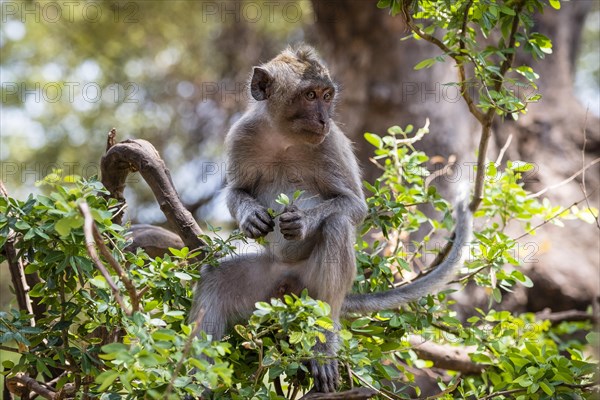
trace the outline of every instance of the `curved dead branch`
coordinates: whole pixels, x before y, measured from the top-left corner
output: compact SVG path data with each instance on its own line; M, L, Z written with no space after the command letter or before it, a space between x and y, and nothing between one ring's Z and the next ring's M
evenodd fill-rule
M201 249L205 244L199 237L203 232L191 214L183 205L173 184L170 173L158 152L150 142L141 139L127 140L115 144L116 129L112 128L108 136L106 153L101 159L101 170L102 182L113 197L120 201L125 202L123 193L126 185L126 180L130 173L138 171L150 187L153 192L160 207L170 224L174 227L186 246L191 249Z

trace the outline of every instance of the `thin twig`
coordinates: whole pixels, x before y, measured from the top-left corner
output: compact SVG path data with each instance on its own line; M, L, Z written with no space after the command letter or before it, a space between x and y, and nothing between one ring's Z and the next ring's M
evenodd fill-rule
M427 119L424 126L417 131L417 132L414 136L410 138L400 139L395 139L395 145L411 145L421 140L428 131L430 122L428 117Z
M457 64L459 72L459 80L461 88L461 95L467 104L470 111L480 123L482 122L483 114L476 106L474 101L469 92L467 84L468 80L466 74L464 62L460 57L465 55L465 42L469 12L473 2L472 0L466 4L463 17L463 24L461 29L461 33L459 37L459 44L460 52L459 56L454 56L453 58Z
M526 236L527 236L532 232L547 224L548 223L557 218L567 210L578 205L586 200L586 198L583 198L573 203L568 207L556 213L549 218L545 220L541 223L514 239L512 240L518 241ZM588 196L588 198L592 194L598 190L599 189L595 189L595 190L591 192Z
M478 400L486 400L491 399L495 397L503 395L507 395L525 391L527 390L523 388L519 388L515 389L507 390L503 391L499 391L483 397Z
M472 201L470 205L470 210L474 212L479 206L483 198L486 170L485 165L488 146L491 135L491 129L496 113L495 108L491 107L486 113L482 121L482 131L478 150L477 167L477 171L475 181L475 187ZM499 92L503 84L505 75L514 62L515 53L514 51L509 54L501 65L499 73L500 79L497 80L493 90ZM520 18L520 5L515 11L509 36L509 44L504 48L511 49L515 47L516 35L518 29Z
M16 249L17 239L15 232L9 228L4 246L0 249L0 253L4 252L8 264L16 299L20 310L24 311L31 316L30 321L30 326L35 326L36 322L31 297L29 296L30 286L27 281L25 273L25 267L22 258L18 256ZM0 180L0 195L8 201L9 197L8 192L2 180Z
M89 255L97 269L100 271L110 287L117 302L123 310L128 316L132 316L132 311L125 304L121 296L118 288L114 282L111 276L103 264L98 255L95 248L95 243L93 229L94 225L94 221L87 203L83 202L79 206L80 211L84 217L84 225L83 229L86 242L86 248Z
M542 195L548 191L555 189L564 185L570 182L591 167L600 162L600 157L595 159L586 166L576 172L569 177L562 181L556 184L547 187L533 194L529 194L526 198L536 198ZM589 197L584 193L586 199Z
M427 189L433 180L437 179L438 177L446 175L451 168L456 164L457 158L454 154L453 154L448 157L448 163L441 169L434 172L426 178L424 183L425 189Z
M56 392L51 389L46 387L39 382L23 373L19 373L14 376L7 378L7 385L11 393L22 395L21 391L32 391L36 394L46 399L53 400L56 398Z
M435 395L425 398L425 400L434 400L442 397L453 392L457 388L461 381L460 375L455 383L439 393Z
M410 14L409 10L403 10L404 14L405 22L409 28L421 38L435 45L456 62L459 72L459 84L461 87L461 95L465 101L471 113L479 122L483 124L485 115L479 110L469 92L466 84L468 80L467 79L462 57L466 55L463 51L465 46L464 37L466 31L468 15L472 2L471 2L466 5L463 23L463 29L461 32L462 37L459 43L460 47L460 52L458 53L454 52L440 40L432 35L426 33L414 23Z
M582 156L582 166L585 166L585 154L587 142L587 122L589 107L587 107L584 121L583 134L583 143L581 152ZM586 203L589 211L593 215L592 209L589 203L587 193L585 171L585 167L582 171L582 181L580 185L585 198L586 198ZM600 230L600 216L595 216L596 225Z
M495 166L500 166L505 153L512 142L513 134L511 133L508 137L506 142L505 144L501 149L495 163L497 165Z
M363 378L352 370L350 370L351 374L355 377L366 386L370 389L375 391L378 394L390 400L394 400L394 399L383 392L379 389L376 388Z
M139 311L139 296L136 291L135 287L128 275L114 257L108 248L104 243L103 239L99 230L95 223L92 220L93 237L102 255L108 262L124 284L130 296L133 311Z

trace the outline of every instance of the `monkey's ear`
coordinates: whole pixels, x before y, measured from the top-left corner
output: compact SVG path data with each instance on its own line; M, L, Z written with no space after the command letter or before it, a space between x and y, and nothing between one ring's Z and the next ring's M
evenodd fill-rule
M258 101L266 100L270 97L272 88L272 78L268 72L264 69L259 67L254 67L250 86L251 94L254 99Z

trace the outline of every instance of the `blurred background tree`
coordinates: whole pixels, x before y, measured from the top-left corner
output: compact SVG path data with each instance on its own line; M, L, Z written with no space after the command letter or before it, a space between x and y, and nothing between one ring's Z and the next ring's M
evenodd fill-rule
M355 143L367 180L374 176L368 157L372 151L361 138L365 131L382 133L391 125L421 124L430 117L432 134L422 144L440 168L452 154L458 156L457 173L467 173L479 139L476 125L457 91L443 84L456 81L456 72L450 63L438 63L429 69L413 69L423 59L440 55L439 50L425 41L403 40L409 33L401 18L394 18L369 1L287 0L236 1L131 1L63 2L1 1L0 69L2 85L1 138L1 177L12 194L23 198L36 189L34 183L55 168L87 177L98 173L99 158L104 152L107 130L116 126L120 139L131 137L147 139L158 148L168 165L182 197L197 219L221 226L230 220L219 195L224 170L222 144L227 129L245 106L247 78L252 66L267 60L291 42L308 41L321 51L343 89L337 118ZM537 191L566 179L600 154L599 48L600 12L597 1L563 2L561 11L547 8L535 27L554 41L554 52L533 68L540 73L539 90L544 97L523 119L497 126L489 156L493 160L511 133L513 138L506 157L536 163L536 173L527 177L530 188ZM599 291L598 227L575 222L557 231L548 228L531 248L531 273L536 285L532 291L510 295L506 307L522 310L585 308ZM138 223L163 223L164 218L144 184L128 188L129 218ZM581 175L568 184L546 193L565 207L582 198ZM590 203L599 204L598 164L585 173ZM483 293L471 293L462 302L485 301Z

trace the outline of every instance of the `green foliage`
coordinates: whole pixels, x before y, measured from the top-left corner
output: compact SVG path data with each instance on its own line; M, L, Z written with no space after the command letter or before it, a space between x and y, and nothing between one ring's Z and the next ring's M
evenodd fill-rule
M325 332L333 328L328 305L302 294L260 303L247 324L239 324L226 342L211 343L185 320L191 304L191 282L199 277L194 259L199 253L173 249L171 254L151 260L143 251L127 252L123 228L110 221L117 202L103 198L104 190L98 182L69 177L68 182L58 181L55 173L43 182L50 187L50 195L32 196L25 201L0 198L0 229L3 245L11 229L17 235L18 251L29 273L37 272L42 279L29 294L46 309L33 328L30 324L31 315L16 310L0 315L0 343L22 354L18 362L4 361L5 374L28 372L43 379L63 372L57 387L76 382L78 396L107 399L180 398L186 393L201 394L203 386L211 389L215 399L280 399L276 389L280 381L284 392L293 393L311 387L304 362L314 358L325 360L328 356L311 352L316 342L325 340ZM368 384L387 394L408 399L404 386L414 379L408 367L428 368L432 361L420 360L408 339L408 334L452 346L471 346L471 359L486 368L479 374L464 376L452 372L452 381L438 384L447 391L446 398L483 397L502 392L521 399L565 398L578 392L583 397L597 372L597 364L584 357L588 343L565 336L578 330L591 331L590 323L563 323L557 326L536 319L533 314L513 315L509 311L473 310L476 315L463 322L459 319L446 292L427 296L405 308L342 320L339 359L344 367L344 386ZM358 275L354 291L365 292L389 289L397 274L412 273L413 261L433 255L440 249L428 247L433 238L452 229L450 206L433 187L430 172L426 169L427 155L413 148L413 143L428 132L425 126L412 135L414 128L391 127L386 137L368 133L365 137L375 148L375 160L382 169L382 176L372 184L364 183L372 195L368 197L369 215L361 228L357 245ZM521 162L508 162L505 167L490 163L486 173L485 200L475 216L487 222L478 230L460 282L472 281L490 291L491 304L516 285L531 286L531 281L518 269L524 256L517 251L520 242L506 233L508 224L519 226L526 232L534 232L534 221L557 221L575 214L534 198L523 187L522 175L532 166ZM128 316L118 305L108 284L87 256L78 205L86 200L101 233L112 250L112 256L124 266L140 297L141 309ZM232 251L239 234L223 239L215 233L206 237L208 255L202 263L216 263L218 255ZM426 227L428 232L422 242L407 243L404 234ZM425 216L416 205L427 205L443 214L439 221ZM127 305L132 302L121 280L113 273L112 277Z
M39 380L59 376L56 390L74 384L77 398L122 399L180 399L186 394L200 395L208 387L216 399L281 399L279 384L289 399L311 386L304 362L315 358L324 361L328 356L311 352L314 345L333 329L328 305L305 294L258 303L250 321L237 325L226 341L215 343L195 331L194 321L185 321L191 305L192 282L199 279L198 263L218 265L218 257L234 251L239 233L222 239L216 230L202 239L207 243L205 259L188 249L171 249L171 254L152 259L142 251L127 252L126 229L111 222L117 206L95 179L86 180L55 171L42 182L49 192L22 200L0 197L0 245L6 244L10 234L16 238L18 257L24 262L26 272L42 278L30 290L37 316L33 326L31 314L15 310L0 314L0 345L20 355L18 361L3 361L4 373L9 377L24 371ZM463 322L445 291L398 309L342 320L338 358L343 366L343 386L370 384L388 398L409 398L405 388L414 384L410 367L429 368L434 363L420 358L408 336L470 350L471 359L484 367L481 373L465 375L450 370L451 381L438 381L445 398L529 399L588 398L598 373L597 361L585 357L591 345L599 346L597 335L587 334L585 341L572 333L593 329L588 322L551 324L530 314L518 315L494 309L505 293L533 283L519 268L533 252L523 240L545 224L572 218L593 221L598 210L557 207L524 189L524 180L533 166L521 161L485 165L483 200L475 215L478 222L469 256L456 283L480 285L491 296L487 309L474 309ZM378 5L405 17L419 37L438 38L444 54L417 64L416 68L427 68L450 57L474 76L458 83L479 112L517 116L529 102L540 100L539 94L521 94L517 88L535 89L536 72L529 66L506 63L519 49L541 59L552 50L550 40L533 30L533 16L544 4L536 0L504 1L418 1L380 0ZM386 291L403 275L415 278L425 271L414 269L439 253L438 245L453 228L450 203L441 197L432 183L445 174L427 170L428 156L412 146L428 132L428 125L416 131L412 126L390 128L386 137L367 132L365 139L375 147L374 160L383 173L375 182L367 183L369 215L360 228L356 248L358 271L354 292ZM111 281L128 309L135 304L121 277L111 270L110 283L88 256L79 204L87 203L102 238L133 285L141 307L130 314L118 304ZM281 205L291 205L303 194L297 191L291 198L283 193L277 200ZM178 50L165 46L165 52L194 53L183 44ZM423 240L410 242L409 233L424 233ZM440 216L432 219L422 211L427 206ZM143 63L143 50L134 48L138 62ZM146 128L163 129L153 119ZM30 28L30 34L42 35L42 31ZM100 53L122 53L108 48ZM127 30L135 37L138 26ZM561 7L558 1L549 1L552 7Z
M535 59L542 59L548 54L552 54L552 43L545 35L534 31L534 14L542 11L547 2L538 0L498 1L465 0L457 1L439 1L435 0L414 2L406 0L380 0L377 6L381 8L389 8L392 15L400 15L408 21L417 39L423 38L437 44L445 53L435 57L423 60L415 65L415 69L428 68L451 57L462 69L464 74L460 82L447 85L460 85L464 96L469 97L483 113L493 110L498 115L510 115L515 119L526 110L527 104L539 101L542 97L537 91L536 81L540 76L528 65L512 66L512 60L517 52L529 54ZM549 4L554 8L560 8L560 2L551 0ZM466 77L466 70L473 72L471 77Z
M75 177L59 182L60 170L45 178L43 184L51 186L51 195L30 196L26 201L0 198L0 221L1 245L5 244L10 231L18 236L18 254L26 263L25 273L37 273L43 280L31 289L29 295L44 311L33 328L29 323L32 316L14 310L9 314L3 313L0 320L0 343L17 343L22 356L16 365L3 366L13 373L36 371L45 377L56 376L51 370L65 372L58 384L58 389L68 382L86 380L86 392L93 396L105 393L104 398L115 398L109 393L130 393L125 398L164 398L165 389L174 378L172 393L192 384L187 374L193 366L198 370L194 375L197 381L215 386L220 382L231 382L228 364L218 360L229 350L226 344L212 345L203 338L190 339L191 329L185 322L191 302L191 280L198 277L196 266L187 261L198 255L185 249L173 251L174 255L151 260L142 250L134 254L124 251L127 241L124 236L124 228L112 223L111 218L118 202L104 198L106 192L98 181L85 181ZM82 200L86 202L103 237L112 247L112 256L120 263L127 266L128 275L141 295L141 311L128 318L116 303L106 280L95 268L86 251L82 217L77 209ZM234 236L224 241L217 237L205 238L212 250L204 262L213 262L214 252L229 249ZM195 359L202 354L215 358L215 365L209 367L208 361ZM123 293L127 293L121 280L114 273L112 279ZM182 354L183 346L189 340L193 341L189 354ZM128 303L131 299L123 295Z

